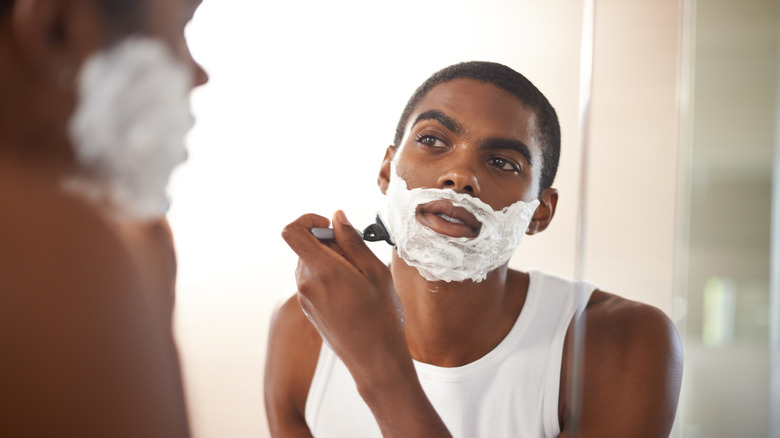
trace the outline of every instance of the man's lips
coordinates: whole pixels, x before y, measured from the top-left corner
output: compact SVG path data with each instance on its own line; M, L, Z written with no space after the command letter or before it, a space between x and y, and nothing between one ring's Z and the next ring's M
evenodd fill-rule
M481 223L477 220L475 216L465 209L454 205L449 200L438 200L426 204L418 205L416 212L416 217L419 222L437 232L452 237L463 237L472 238L477 237L481 228Z

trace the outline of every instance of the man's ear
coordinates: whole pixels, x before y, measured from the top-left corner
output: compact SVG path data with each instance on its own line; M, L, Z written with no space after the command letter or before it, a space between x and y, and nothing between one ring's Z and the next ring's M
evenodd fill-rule
M391 172L391 163L394 157L397 150L396 146L391 145L387 147L386 153L382 162L378 178L378 185L382 193L386 194L389 183Z
M554 216L556 210L558 198L558 191L553 188L548 188L542 192L542 193L539 197L540 204L534 214L527 230L526 234L531 235L544 231L548 227Z
M93 2L73 0L16 0L13 4L11 12L11 29L19 58L28 74L44 77L60 84L73 82L82 61L90 53L102 45L105 34L102 15Z

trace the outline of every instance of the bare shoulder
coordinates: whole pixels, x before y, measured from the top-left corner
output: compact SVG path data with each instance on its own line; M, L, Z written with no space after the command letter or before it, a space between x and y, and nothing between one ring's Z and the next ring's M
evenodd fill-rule
M302 310L298 302L297 296L293 296L284 302L274 313L271 324L266 360L264 394L269 426L273 436L311 436L305 421L305 404L316 366L322 342L321 337Z
M674 420L682 375L682 350L678 334L672 322L661 310L649 305L628 300L612 294L596 290L589 301L586 312L585 370L583 376L583 404L581 436L636 436L659 437L668 435ZM569 366L570 343L568 338L564 353L564 366ZM561 415L564 425L570 413L563 408ZM564 372L561 380L563 384L569 385ZM568 395L568 390L562 387L562 394ZM565 405L566 399L560 401Z
M0 253L0 270L7 270L1 278L6 282L5 291L14 290L10 285L27 286L33 296L40 294L51 295L57 289L67 289L70 294L88 293L91 288L77 288L75 284L90 283L98 287L99 283L129 283L126 288L134 288L138 286L129 256L118 236L95 210L79 199L65 194L54 186L44 184L7 173L0 181L0 212L0 239L3 243ZM24 299L24 295L7 293L6 298ZM53 277L63 277L57 279L65 283L56 283ZM33 287L39 282L46 287Z
M176 280L177 262L173 234L168 222L164 217L153 221L121 223L115 224L115 228L128 251L139 273L140 278L149 296L154 308L164 327L170 327L172 323Z
M588 334L587 341L595 349L615 350L616 354L628 354L637 355L659 353L664 352L673 353L679 345L679 338L676 330L671 320L658 308L642 303L625 299L613 294L600 291L595 291L586 309Z
M63 435L96 436L187 436L188 429L180 378L171 333L160 329L153 318L129 256L118 237L95 211L82 201L65 195L54 186L6 173L0 177L0 289L0 342L8 360L0 361L0 385L5 389L0 396L0 407L13 422L4 424L2 435L46 436ZM47 406L52 415L41 417L40 406Z

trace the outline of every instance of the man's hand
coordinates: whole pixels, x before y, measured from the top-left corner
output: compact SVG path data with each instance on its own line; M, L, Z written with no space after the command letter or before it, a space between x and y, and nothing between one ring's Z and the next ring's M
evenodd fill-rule
M287 226L282 233L284 239L300 258L296 274L299 302L304 312L323 338L349 369L357 385L357 389L373 413L384 437L426 436L430 437L451 436L423 391L416 373L404 332L403 309L394 287L391 272L369 249L340 210L334 216L333 223L335 242L326 244L319 241L310 231L313 227L326 227L330 224L326 218L315 215L305 215Z
M300 258L296 272L300 304L305 313L319 332L356 377L376 375L377 360L403 360L412 363L404 335L402 306L394 288L390 271L370 250L357 232L348 221L342 211L335 213L333 222L335 242L325 245L311 234L310 228L329 226L327 218L315 215L306 215L287 226L283 232L283 237Z

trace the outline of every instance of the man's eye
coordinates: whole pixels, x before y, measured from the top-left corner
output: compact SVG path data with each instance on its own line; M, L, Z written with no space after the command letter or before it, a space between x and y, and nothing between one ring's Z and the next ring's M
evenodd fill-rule
M512 162L504 158L498 157L494 157L490 159L490 164L502 170L517 172L521 171L520 170L519 166Z
M444 142L438 138L430 135L423 135L418 137L417 141L424 146L432 148L437 148L446 146Z

